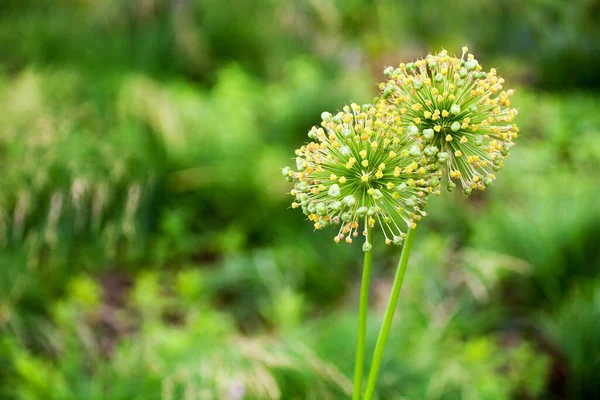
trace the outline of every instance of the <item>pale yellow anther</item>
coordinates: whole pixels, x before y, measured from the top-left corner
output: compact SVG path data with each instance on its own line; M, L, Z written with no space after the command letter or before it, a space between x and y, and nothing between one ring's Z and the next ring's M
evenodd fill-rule
M453 140L453 139L452 135L448 134L445 138L446 141L449 142Z

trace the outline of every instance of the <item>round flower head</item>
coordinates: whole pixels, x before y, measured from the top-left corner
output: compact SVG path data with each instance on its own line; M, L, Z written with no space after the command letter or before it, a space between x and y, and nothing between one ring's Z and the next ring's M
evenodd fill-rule
M439 174L434 150L423 145L422 140L411 134L399 135L400 126L394 119L400 117L393 111L389 111L385 101L380 101L377 106L351 104L335 115L323 112L321 127L313 127L307 136L313 140L296 151L296 170L286 167L282 171L283 175L296 184L290 194L296 198L291 208L301 208L317 229L332 225L339 225L339 230L333 240L338 243L342 241L349 243L362 232L366 239L363 250L368 251L371 247L367 228L379 224L385 236L386 244L400 244L406 235L406 229L412 227L425 215L424 209L428 193L439 192Z
M390 80L381 84L382 95L401 116L401 124L405 131L412 130L429 145L438 149L437 157L440 163L445 166L448 177L448 190L452 191L456 186L452 179L460 180L465 194L470 194L474 188L483 190L492 183L496 176L489 170L498 171L513 145L518 131L517 126L511 123L518 111L510 107L510 99L515 90L502 90L504 79L498 76L495 69L485 72L471 53L466 56L468 48L464 46L461 58L452 57L444 50L436 55L429 55L424 59L401 65L396 69L389 67L383 72Z

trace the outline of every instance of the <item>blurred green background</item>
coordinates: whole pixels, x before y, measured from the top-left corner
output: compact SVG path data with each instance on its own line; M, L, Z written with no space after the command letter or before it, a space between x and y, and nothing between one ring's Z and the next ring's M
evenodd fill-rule
M289 187L280 173L324 110L334 111L353 101L364 104L374 98L383 69L445 48L456 54L466 42L486 68L495 67L517 91L513 103L519 110L520 139L493 189L469 198L447 193L431 202L428 216L420 227L378 385L378 399L600 399L600 122L600 3L595 0L455 0L449 5L435 0L234 0L1 0L0 11L0 399L345 399L351 389L361 257L360 246L336 246L329 231L314 232L301 214L290 209ZM376 245L368 346L373 348L399 250Z

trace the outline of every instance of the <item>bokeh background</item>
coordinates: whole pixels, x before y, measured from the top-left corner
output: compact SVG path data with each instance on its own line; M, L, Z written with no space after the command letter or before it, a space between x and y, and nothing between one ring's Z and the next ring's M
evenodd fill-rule
M360 246L336 246L329 231L314 232L298 211L289 209L289 185L280 174L323 111L334 111L351 102L371 102L384 68L445 48L455 54L467 43L486 68L495 67L517 91L513 103L519 110L520 139L492 189L467 198L456 192L431 201L429 215L420 226L378 386L378 399L600 399L600 92L600 4L595 0L455 0L450 4L432 0L3 0L0 4L0 399L347 399L353 369L358 292L362 254ZM372 350L398 256L398 248L376 246L368 345Z

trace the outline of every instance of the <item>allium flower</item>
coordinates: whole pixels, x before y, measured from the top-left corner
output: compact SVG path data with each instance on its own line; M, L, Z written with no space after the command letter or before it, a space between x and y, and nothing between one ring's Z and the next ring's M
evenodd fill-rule
M466 56L468 48L464 46L461 58L452 57L444 50L436 55L429 55L424 59L406 64L400 64L399 68L387 67L384 73L390 80L381 84L382 95L400 115L403 132L410 132L438 150L437 156L441 164L446 166L448 177L448 190L452 191L456 186L452 179L460 180L466 196L476 189L483 190L493 182L495 175L489 170L498 171L513 145L518 131L517 126L511 123L518 111L510 107L510 99L515 90L502 90L504 79L498 76L495 69L485 72L471 53Z
M379 224L384 234L386 244L401 244L406 234L406 228L414 227L423 215L428 193L439 192L439 173L437 169L436 150L432 147L425 147L422 139L408 133L400 136L399 112L389 110L385 101L380 101L377 106L351 104L335 115L323 112L321 127L313 127L307 135L313 140L296 151L296 171L289 167L283 168L282 173L288 180L296 182L290 194L296 198L291 208L301 208L317 230L330 225L339 225L339 232L334 238L335 242L345 241L349 243L361 233L367 238L362 250L369 251L372 246L368 237L369 228Z

